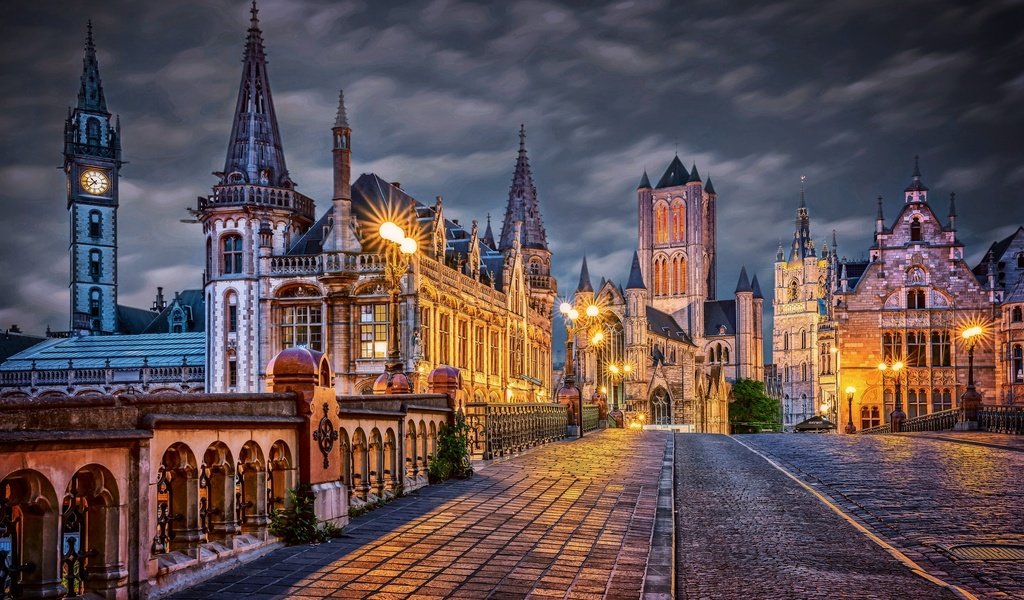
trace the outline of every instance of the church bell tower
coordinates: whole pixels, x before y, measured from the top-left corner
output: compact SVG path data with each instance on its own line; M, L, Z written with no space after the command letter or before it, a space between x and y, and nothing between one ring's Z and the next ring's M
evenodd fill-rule
M69 111L65 127L63 168L67 179L67 204L71 225L69 250L70 262L71 330L96 334L109 334L118 332L117 311L117 234L118 178L121 165L120 129L119 118L113 124L105 102L90 20L88 27L77 106Z

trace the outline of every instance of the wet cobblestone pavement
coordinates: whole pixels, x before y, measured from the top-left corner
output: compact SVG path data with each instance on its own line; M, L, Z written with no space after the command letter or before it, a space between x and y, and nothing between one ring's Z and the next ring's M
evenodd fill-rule
M469 480L429 487L353 520L342 538L322 545L285 548L172 596L181 600L201 598L398 598L541 598L640 598L655 520L658 486L668 433L609 430L577 441L553 444L500 463L491 464Z
M781 435L742 436L738 438L781 464L830 499L875 534L891 543L931 574L984 598L1024 598L1024 560L965 560L954 558L950 548L959 544L1024 544L1024 455L1020 437L973 432L963 433L861 436L825 435L821 436Z
M952 593L921 579L790 478L727 436L680 434L675 436L677 575L678 598L789 598L956 598ZM778 436L761 441L760 446L774 447L806 441L795 436ZM822 453L814 443L802 452ZM822 443L827 439L817 435L810 441ZM754 436L739 436L745 443Z

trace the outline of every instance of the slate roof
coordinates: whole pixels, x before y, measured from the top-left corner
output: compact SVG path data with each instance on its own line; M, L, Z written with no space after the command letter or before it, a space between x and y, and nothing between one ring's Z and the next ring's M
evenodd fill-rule
M646 289L643 279L637 251L634 251L634 254L629 277L626 285L626 289Z
M576 289L577 292L595 292L590 279L586 258L584 255L582 262L581 270L578 285Z
M719 326L726 325L726 334L733 334L737 331L736 324L736 304L735 300L712 300L704 302L704 333L705 337L719 336Z
M134 335L143 333L153 322L158 315L155 311L125 306L119 304L117 307L117 321L119 333L127 335Z
M856 262L849 262L845 263L847 272L848 288L850 290L854 290L868 267L870 263L866 261L860 261ZM842 273L842 265L840 265L840 277Z
M180 304L185 310L188 320L188 332L205 332L205 297L201 289L193 290L185 290L175 294L175 298L164 308L142 332L146 334L157 333L170 333L170 316L176 304Z
M657 336L694 345L692 339L671 315L658 310L651 306L646 306L646 315L650 333Z
M991 254L993 260L997 263L1004 260L1004 255L1011 245L1016 236L1020 235L1024 235L1024 227L1018 227L1017 230L1005 238L992 243L988 250L982 256L981 260L972 270L975 276L984 281L987 276L988 262Z
M716 194L712 181L710 176L709 176L704 187L704 190L709 194Z
M75 368L104 368L109 357L111 368L135 368L143 366L145 360L149 366L181 366L183 357L189 366L202 366L205 362L205 333L201 332L175 334L116 335L102 336L77 336L47 340L12 356L0 366L0 371L30 370L34 361L37 369L67 369L69 359Z
M637 189L647 189L651 188L651 186L648 175L646 169L645 169L639 184L638 185Z
M659 181L657 185L658 189L685 185L689 180L690 174L677 155L676 155Z
M4 360L13 355L25 350L42 342L48 338L5 331L0 337L0 361Z

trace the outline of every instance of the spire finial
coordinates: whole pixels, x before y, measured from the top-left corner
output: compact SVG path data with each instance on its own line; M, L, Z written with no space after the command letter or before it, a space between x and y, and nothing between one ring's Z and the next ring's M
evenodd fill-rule
M343 90L339 90L339 103L336 118L335 127L349 128L349 124L347 120L347 113L345 105Z
M93 34L93 24L90 18L87 22L87 31L86 50L94 53L95 49Z
M259 23L258 14L259 10L257 6L256 0L252 0L251 5L250 11L251 15L251 29L259 29Z
M525 125L521 124L519 133L520 141L520 152L525 152L525 139L526 135L525 130Z
M800 178L801 187L800 188L800 208L806 208L805 195L805 189L806 175L801 175Z
M883 211L883 198L880 194L877 198L877 203L878 207L877 212L877 217L876 215L877 220L884 220Z
M917 178L921 177L919 166L919 155L914 155L914 168L913 177Z

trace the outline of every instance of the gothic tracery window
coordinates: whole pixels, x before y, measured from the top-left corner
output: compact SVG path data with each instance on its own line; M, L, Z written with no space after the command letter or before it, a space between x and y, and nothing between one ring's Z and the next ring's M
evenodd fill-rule
M654 210L654 231L655 243L667 243L669 240L669 213L668 208L664 203L659 203Z
M673 203L671 211L671 224L672 234L671 236L672 242L681 242L685 241L686 233L686 228L685 205L681 199L676 199Z
M223 238L222 245L222 270L223 274L238 274L242 273L243 262L242 245L242 238L238 235L228 235Z

